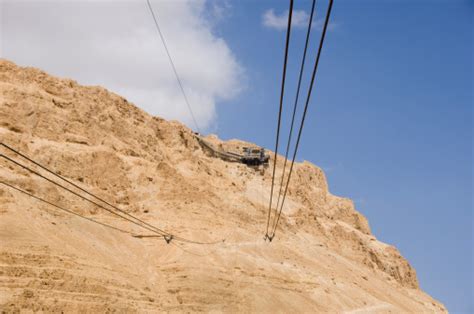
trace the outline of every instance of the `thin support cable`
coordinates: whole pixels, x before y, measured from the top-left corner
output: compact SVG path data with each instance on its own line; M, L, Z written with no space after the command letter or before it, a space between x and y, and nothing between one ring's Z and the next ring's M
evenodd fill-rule
M0 184L2 184L8 187L35 199L68 213L89 221L103 226L120 232L128 234L132 234L131 232L102 222L93 219L82 215L73 211L60 206L46 200L26 191L16 187L10 184L0 180Z
M286 149L285 158L282 174L278 196L277 204L276 208L279 208L283 185L284 185L285 172L287 164L289 151L290 150L291 142L293 131L294 124L298 103L302 78L304 71L305 62L310 35L312 27L312 24L315 7L316 0L312 0L312 5L306 37L306 39L304 51L301 64L299 77L298 82L296 95L294 105L291 122L290 130L289 132L287 145Z
M283 106L284 91L286 75L287 62L288 58L288 54L290 39L291 29L291 25L293 9L293 0L290 0L290 5L289 9L287 31L286 36L286 40L284 61L282 78L281 89L279 110L277 128L276 141L275 148L273 169L271 190L270 197L268 212L267 222L265 235L265 239L269 239L271 241L272 237L269 237L268 232L270 221L272 205L274 184L275 175L278 152L279 137L281 122L281 118Z
M275 235L276 229L280 219L284 203L287 193L295 160L299 145L303 129L309 103L311 96L317 70L324 41L329 21L331 11L333 3L333 0L330 0L327 11L324 25L316 59L313 70L311 81L309 88L304 110L298 134L296 145L294 151L289 173L281 205L274 227L273 226L272 239Z
M170 53L167 46L164 36L162 33L156 16L149 0L147 0L148 7L150 11L154 21L157 30L162 42L167 54L169 60L181 91L184 99L192 118L198 132L201 133L201 131L198 124L190 104L177 71Z
M161 233L167 234L169 235L170 233L160 229L144 221L139 218L132 215L112 204L99 197L83 188L74 183L60 175L44 166L18 151L2 142L0 142L0 145L4 147L14 153L18 155L32 163L51 174L65 182L71 185L85 193L90 196L104 203L113 208L119 212L147 226L156 230Z
M189 243L193 244L210 245L221 243L226 241L223 239L218 241L204 242L200 241L196 241L172 234L154 226L140 219L113 205L99 197L75 184L62 176L40 164L27 156L7 145L1 142L0 141L0 145L29 161L44 170L51 174L75 187L98 200L106 204L120 212L149 227L145 227L110 210L70 190L47 178L25 166L11 159L4 155L0 154L0 157L4 158L33 173L56 185L58 185L79 197L91 202L97 206L106 210L141 227L153 232L163 237L166 235L167 237L172 236L176 241ZM153 228L154 230L149 229Z
M126 217L95 202L89 199L54 181L46 177L26 166L0 153L0 158L3 158L30 172L51 183L57 186L62 189L63 189L96 206L103 209L112 214L130 222L143 228L163 236L166 233L160 233L151 228L142 225Z

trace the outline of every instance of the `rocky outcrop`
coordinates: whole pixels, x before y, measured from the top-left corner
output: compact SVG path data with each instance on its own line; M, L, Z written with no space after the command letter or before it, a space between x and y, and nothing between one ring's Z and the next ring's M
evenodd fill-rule
M419 289L415 271L394 247L378 241L371 233L367 219L354 209L353 201L330 194L324 171L309 162L296 164L276 239L270 244L262 240L266 219L272 171L262 171L209 156L202 148L192 131L179 123L150 116L123 98L100 87L84 87L71 80L55 78L37 69L19 67L5 60L0 60L0 140L17 149L75 182L148 222L185 237L203 241L226 240L222 243L208 246L173 243L169 245L155 238L140 239L119 234L56 210L3 186L0 190L0 300L0 307L8 309L95 311L119 310L124 311L238 311L242 312L297 311L347 311L360 309L388 311L445 311L444 307ZM0 163L0 176L2 180L82 214L138 234L144 231L97 208L2 159ZM236 140L224 142L212 135L208 140L225 149L236 151L251 144ZM281 177L283 158L278 155L276 183ZM3 149L1 153L14 158L19 158Z

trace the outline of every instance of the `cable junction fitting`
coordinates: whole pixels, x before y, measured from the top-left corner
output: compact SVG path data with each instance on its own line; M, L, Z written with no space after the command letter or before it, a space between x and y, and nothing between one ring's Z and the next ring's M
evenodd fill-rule
M173 235L169 234L171 235L164 235L163 237L165 240L168 245L173 239L174 238Z

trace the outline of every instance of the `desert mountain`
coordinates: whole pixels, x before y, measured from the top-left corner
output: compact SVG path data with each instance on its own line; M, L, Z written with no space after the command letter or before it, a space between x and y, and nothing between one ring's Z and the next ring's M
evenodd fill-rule
M199 242L216 242L203 245L172 240L168 245L161 237L137 237L108 228L65 212L0 183L0 309L7 311L19 310L97 312L114 311L141 312L172 311L279 312L445 312L444 306L420 290L415 271L394 246L380 242L372 235L366 218L356 211L351 200L330 194L323 170L309 162L297 163L276 238L270 243L263 240L271 181L271 167L261 170L215 157L204 148L190 129L179 123L151 116L119 96L101 87L82 86L72 80L53 77L37 69L20 67L6 60L0 60L0 140L4 143L129 213L177 236ZM129 231L134 235L152 235L152 233L91 204L5 159L0 157L0 180L81 215ZM204 139L221 149L237 151L252 144L236 140L224 142L212 135ZM0 153L25 165L53 180L53 176L1 146ZM282 157L278 156L277 180L281 177Z

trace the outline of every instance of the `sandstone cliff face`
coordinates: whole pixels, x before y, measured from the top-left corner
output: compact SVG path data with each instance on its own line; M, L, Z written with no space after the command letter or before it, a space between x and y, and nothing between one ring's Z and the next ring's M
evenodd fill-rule
M372 235L366 218L356 211L351 200L330 194L323 170L307 161L296 165L277 236L271 244L263 241L271 179L271 170L260 171L213 157L206 153L190 130L181 124L150 116L123 98L100 87L84 87L71 80L52 77L36 69L19 67L5 60L0 60L0 137L2 141L129 212L161 228L198 241L226 240L216 245L196 245L173 242L169 245L157 238L139 239L112 231L58 210L0 185L0 308L7 309L94 311L114 310L141 311L167 310L172 311L339 311L445 311L444 306L419 290L415 271L394 247L380 242ZM0 176L2 180L89 217L141 234L146 232L95 207L1 158ZM237 140L223 142L213 135L206 140L234 151L250 144ZM31 164L2 148L0 152L34 168ZM277 182L281 177L283 158L278 155Z

